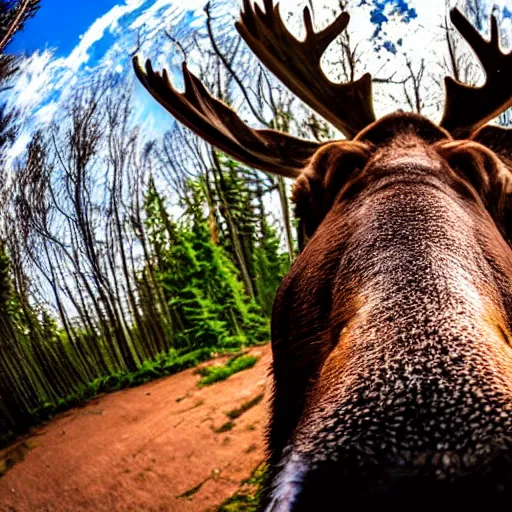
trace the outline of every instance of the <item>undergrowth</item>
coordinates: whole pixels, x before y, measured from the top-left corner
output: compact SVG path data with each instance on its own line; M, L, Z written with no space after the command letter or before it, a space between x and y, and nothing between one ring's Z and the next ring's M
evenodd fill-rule
M56 415L71 408L83 405L89 400L100 394L112 392L126 388L138 386L161 377L171 375L196 366L200 363L221 355L236 354L228 361L229 371L224 377L206 370L205 379L210 383L227 378L231 374L253 366L257 362L257 357L240 355L240 347L234 348L203 347L181 355L173 348L166 353L162 353L153 360L145 361L137 371L129 373L116 373L98 378L85 385L81 386L76 393L71 394L59 400L56 404L46 403L39 408L31 411L31 428L47 421ZM14 432L10 431L0 437L0 449L9 445L23 432Z
M235 373L251 368L255 365L258 360L257 357L249 355L243 355L230 358L226 364L222 366L213 365L198 369L198 373L203 377L198 383L199 387L210 385L216 382L225 380Z
M267 467L266 463L261 463L247 480L242 481L242 485L238 492L223 502L216 510L216 512L258 512L263 488L267 475Z
M220 427L218 428L212 428L212 430L216 433L224 433L228 431L232 430L235 425L236 424L232 421L229 421L225 423Z
M238 408L233 409L225 413L229 418L233 420L238 418L247 411L253 407L259 404L263 398L264 394L262 393L252 399L247 401Z

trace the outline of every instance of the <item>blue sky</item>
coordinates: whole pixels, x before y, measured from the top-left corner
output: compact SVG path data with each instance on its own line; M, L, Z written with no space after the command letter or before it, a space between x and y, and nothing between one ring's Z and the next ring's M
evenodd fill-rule
M40 9L35 18L29 21L24 31L17 34L8 51L25 53L27 57L22 61L20 74L4 101L19 112L18 117L23 128L13 150L13 156L21 155L34 129L54 120L60 113L59 106L71 97L76 88L87 83L93 75L115 72L133 77L130 61L138 36L145 35L142 55L152 57L157 68L167 65L172 49L171 43L162 37L163 31L171 26L188 26L202 16L202 8L207 0L42 0ZM417 57L423 56L428 60L439 59L432 29L438 28L446 13L445 0L351 0L351 20L349 28L353 33L355 41L362 42L365 60L364 67L375 75L391 73L401 65L393 50L399 48ZM140 86L136 84L134 97L140 118L161 128L163 123L169 126L172 120ZM512 21L509 8L512 0L494 0L501 8L509 28L504 28L512 34ZM281 0L282 9L297 15L299 3L304 5L307 0ZM315 5L326 4L337 10L338 0L314 0ZM232 0L233 12L242 4L241 0ZM381 98L377 98L377 107L383 103ZM380 54L375 52L376 47L380 47ZM486 5L491 2L482 0Z
M189 23L201 10L206 0L111 0L42 0L40 9L34 18L28 21L25 29L16 35L7 51L25 54L26 58L21 62L21 71L12 88L4 98L9 107L17 109L22 127L12 152L12 157L22 155L33 131L58 117L61 110L59 106L70 98L78 87L86 85L93 76L114 72L133 77L130 59L139 35L146 35L146 43L143 47L146 55L164 55L170 51L169 45L158 48L159 35L171 25ZM161 109L140 86L135 86L135 101L141 117L154 124L169 120Z
M31 20L23 31L17 34L8 50L15 53L22 52L31 53L36 50L48 47L55 47L57 56L64 56L70 53L77 43L79 36L85 32L93 22L114 6L120 3L119 0L92 0L87 1L79 0L43 0L36 17ZM65 22L63 13L65 13Z

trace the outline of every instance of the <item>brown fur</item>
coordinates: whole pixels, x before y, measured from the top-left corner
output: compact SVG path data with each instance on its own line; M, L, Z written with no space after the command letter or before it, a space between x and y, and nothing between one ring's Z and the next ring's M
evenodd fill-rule
M326 495L326 481L335 493L345 478L349 486L348 496L366 506L386 504L400 509L410 490L425 493L428 500L448 499L450 503L471 503L478 491L494 504L506 503L512 483L512 438L498 426L512 427L512 355L511 346L512 254L509 243L510 170L506 161L484 144L471 140L454 141L448 134L420 116L397 113L373 124L353 142L336 142L320 148L296 182L293 198L310 240L284 280L276 296L272 320L273 366L275 389L269 439L273 469L268 499L277 507L279 491L283 486L299 492L294 510L307 510L334 496ZM356 430L343 436L345 413L360 414L378 431L384 424L383 400L399 402L395 380L408 388L415 383L425 392L431 414L410 403L396 428L412 428L417 446L405 449L400 438L388 438L389 448L373 449L372 436ZM444 269L435 262L446 257L469 283L468 297L455 289L444 291ZM402 356L418 372L414 380L396 357L416 345L433 345L432 364L427 355ZM379 378L365 390L356 385L358 376L381 373L377 360L397 367L392 378ZM429 397L431 364L444 375L440 382L444 395L436 399ZM421 271L425 244L431 245L435 256L432 271ZM481 454L469 441L482 423L481 443L488 447ZM413 425L416 414L434 423L430 434ZM462 393L482 394L471 409L457 398ZM406 319L409 308L434 329L421 332L421 322ZM440 424L449 449L435 448ZM387 288L405 296L394 301L381 295ZM404 335L417 328L418 334L390 341L406 325ZM419 267L401 273L399 258ZM465 416L477 418L463 426L449 423ZM461 461L445 472L441 460ZM373 388L374 398L357 398L363 389L366 394ZM370 349L374 337L386 343ZM392 201L406 205L406 210L393 208ZM447 368L463 364L455 374ZM378 198L389 197L389 208ZM397 224L403 223L408 236ZM282 477L289 470L293 477ZM356 439L364 434L364 442Z

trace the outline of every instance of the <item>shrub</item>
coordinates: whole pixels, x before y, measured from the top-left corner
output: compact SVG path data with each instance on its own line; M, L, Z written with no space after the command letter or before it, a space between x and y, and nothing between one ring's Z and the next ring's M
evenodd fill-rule
M197 383L200 387L212 384L219 381L225 380L235 373L251 368L255 365L258 360L257 356L243 355L231 359L223 366L208 366L200 369L198 372L203 378Z

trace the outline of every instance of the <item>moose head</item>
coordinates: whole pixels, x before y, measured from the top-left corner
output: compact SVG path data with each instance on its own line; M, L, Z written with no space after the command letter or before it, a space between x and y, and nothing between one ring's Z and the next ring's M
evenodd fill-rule
M388 505L400 510L414 506L475 506L476 501L492 506L512 504L512 247L512 131L484 125L512 105L512 54L500 51L497 21L492 17L490 41L484 39L458 10L451 10L451 20L480 60L488 78L482 87L472 87L447 78L445 111L439 127L420 115L397 112L376 121L371 100L372 79L368 73L353 83L336 84L327 79L319 64L324 51L348 25L349 15L343 12L329 27L315 33L309 9L304 9L305 39L299 42L286 28L272 0L265 0L263 9L247 0L236 28L253 52L290 90L344 134L347 140L318 143L270 130L252 130L231 109L210 95L198 79L183 66L185 90L182 94L171 85L166 71L159 75L148 60L144 71L134 59L135 73L151 94L176 118L209 143L249 166L295 179L293 196L304 237L304 247L276 294L272 316L273 390L272 413L268 436L271 472L265 505L268 511L317 511Z

